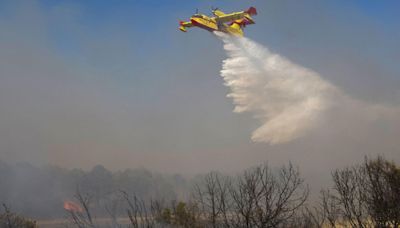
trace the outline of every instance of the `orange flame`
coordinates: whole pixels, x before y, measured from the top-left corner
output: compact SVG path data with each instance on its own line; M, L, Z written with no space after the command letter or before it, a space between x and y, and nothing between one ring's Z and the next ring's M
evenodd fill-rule
M82 213L83 211L83 210L80 206L80 205L74 202L70 201L64 201L64 209L70 212L77 212Z

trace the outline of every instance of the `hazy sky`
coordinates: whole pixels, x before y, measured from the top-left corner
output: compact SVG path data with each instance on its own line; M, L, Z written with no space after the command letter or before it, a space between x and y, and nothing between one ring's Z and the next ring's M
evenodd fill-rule
M400 1L291 1L280 0L236 1L154 1L150 0L114 1L0 1L0 159L11 162L28 161L37 164L53 164L69 167L90 168L98 163L115 170L130 167L144 167L160 171L192 174L211 170L236 171L267 161L274 165L280 165L290 160L297 164L309 180L326 179L332 169L361 161L365 155L384 154L388 158L400 161L400 117L396 111L400 104ZM256 25L246 27L246 36L300 65L312 69L355 101L332 108L319 128L305 136L287 143L276 145L251 142L251 134L260 124L249 115L233 113L232 99L226 97L228 90L220 76L221 64L226 56L221 41L211 34L195 28L183 34L177 29L179 19L188 19L197 9L208 14L212 5L225 11L242 10L252 5L257 7ZM389 109L395 111L369 113L376 104L378 109Z

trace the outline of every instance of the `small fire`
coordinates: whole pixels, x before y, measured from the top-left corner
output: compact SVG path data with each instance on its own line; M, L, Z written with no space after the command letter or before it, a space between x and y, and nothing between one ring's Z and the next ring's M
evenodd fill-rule
M74 202L70 201L64 201L64 209L70 212L75 212L75 213L77 212L82 213L83 211L82 207L78 204Z

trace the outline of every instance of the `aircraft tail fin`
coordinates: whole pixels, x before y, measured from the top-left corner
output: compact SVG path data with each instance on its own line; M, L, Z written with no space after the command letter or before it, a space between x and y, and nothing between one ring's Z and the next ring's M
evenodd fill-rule
M247 13L250 15L257 15L257 11L255 7L251 7L244 12Z

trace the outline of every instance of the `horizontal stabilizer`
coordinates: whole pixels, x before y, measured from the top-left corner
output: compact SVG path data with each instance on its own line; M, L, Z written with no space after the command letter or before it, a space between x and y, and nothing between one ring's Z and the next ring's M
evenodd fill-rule
M179 29L183 32L187 32L186 28L190 27L194 27L193 26L191 22L179 21L179 26L180 24Z
M180 26L179 29L183 32L187 32L186 28L184 26Z

